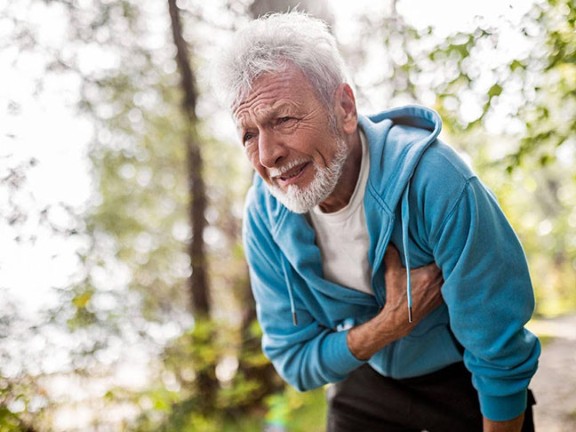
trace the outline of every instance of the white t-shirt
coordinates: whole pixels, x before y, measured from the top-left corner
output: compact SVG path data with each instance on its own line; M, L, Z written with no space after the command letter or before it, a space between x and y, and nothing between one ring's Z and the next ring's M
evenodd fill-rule
M369 154L365 137L361 130L362 158L359 176L355 189L348 205L337 212L325 213L318 206L312 209L309 214L316 233L316 240L321 252L324 276L328 280L366 293L373 294L371 286L371 268L368 260L369 238L366 225L363 201L369 170Z

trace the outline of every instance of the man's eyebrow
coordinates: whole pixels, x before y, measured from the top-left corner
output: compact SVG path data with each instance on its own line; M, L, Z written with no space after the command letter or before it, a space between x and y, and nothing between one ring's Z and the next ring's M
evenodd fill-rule
M255 114L256 120L262 123L266 123L273 119L281 113L288 111L292 112L293 110L292 105L286 102L282 102L277 105L270 107L264 108L260 110ZM237 124L237 128L241 129L245 128L247 123L251 123L250 122L249 118L246 122L247 117L241 116L236 123Z
M262 113L261 118L266 121L270 120L270 119L275 117L281 113L283 113L289 110L292 110L291 105L291 104L284 102L282 102L277 105L273 106L268 109L267 109Z

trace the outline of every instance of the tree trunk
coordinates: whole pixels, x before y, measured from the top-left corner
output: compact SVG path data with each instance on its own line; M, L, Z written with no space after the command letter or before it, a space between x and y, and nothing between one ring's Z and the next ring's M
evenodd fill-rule
M176 49L176 60L181 79L182 103L182 111L186 122L185 139L189 196L189 220L192 230L192 237L188 247L188 251L191 262L191 274L189 281L190 300L193 314L196 322L206 322L210 320L211 305L206 250L203 236L207 223L205 217L205 212L207 205L206 189L203 174L203 160L200 146L198 141L196 109L197 93L194 74L191 67L188 46L183 36L180 12L175 0L168 0L173 38ZM215 364L210 365L202 365L197 372L196 381L200 398L203 402L203 406L208 408L213 407L218 383L215 377Z

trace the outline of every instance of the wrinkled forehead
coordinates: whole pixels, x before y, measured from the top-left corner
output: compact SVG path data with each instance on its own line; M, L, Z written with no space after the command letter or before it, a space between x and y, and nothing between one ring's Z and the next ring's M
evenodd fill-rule
M302 72L299 69L295 68L288 68L281 72L269 72L261 75L255 79L250 87L245 89L235 101L232 107L233 118L236 122L247 116L263 116L275 113L286 107L296 106L310 100L312 98L317 99L314 91L311 85Z

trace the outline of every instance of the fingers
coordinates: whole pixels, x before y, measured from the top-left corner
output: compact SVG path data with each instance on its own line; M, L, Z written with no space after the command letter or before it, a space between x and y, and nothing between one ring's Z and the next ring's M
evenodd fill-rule
M425 317L434 310L438 308L442 303L442 297L435 297L437 298L431 299L426 303L422 303L417 305L414 309L413 316L413 321L411 322L417 323L421 321Z
M443 284L443 279L441 269L433 263L421 267L415 268L410 270L411 280L411 289L412 303L415 307L414 311L415 315L422 317L442 303L441 288ZM398 249L394 245L390 243L385 253L384 259L385 269L386 301L389 307L397 308L404 311L407 305L406 286L406 270L403 265L401 259Z
M414 309L414 321L417 322L428 314L442 304L443 300L441 293L441 289L443 282L442 272L435 264L432 264L411 270L413 284L412 285L412 293Z
M425 289L427 290L418 292L416 297L413 302L414 306L414 313L413 311L414 322L418 322L421 320L431 312L440 306L443 302L443 298L439 289ZM435 281L435 285L439 284ZM428 288L432 288L432 286L428 286Z
M441 269L434 263L432 263L422 267L414 269L412 270L423 270L431 276L432 278L440 276L441 278L442 273Z
M442 273L440 268L439 268L433 263L426 266L411 269L411 276L413 281L416 286L423 286L427 288L431 288L443 283Z
M406 270L402 265L399 253L395 246L390 243L386 250L384 258L385 272L386 299L387 303L400 305L405 300L406 284Z

